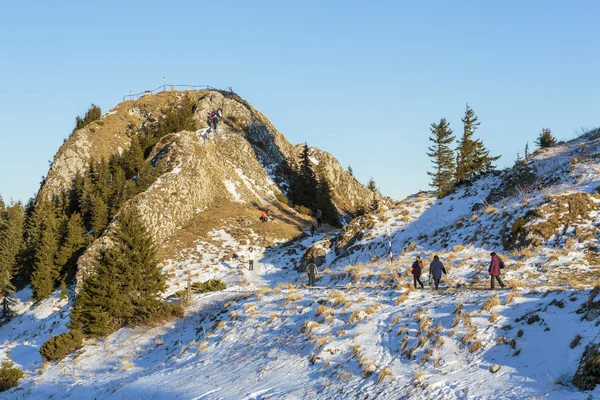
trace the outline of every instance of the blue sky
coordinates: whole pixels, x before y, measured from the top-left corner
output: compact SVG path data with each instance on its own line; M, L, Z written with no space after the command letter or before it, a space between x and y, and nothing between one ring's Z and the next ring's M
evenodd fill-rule
M355 1L251 2L235 1L207 2L191 1L169 2L37 2L0 2L0 82L0 193L4 198L25 200L34 195L53 155L73 128L75 115L82 115L93 101L105 111L115 106L130 90L137 92L161 85L163 73L171 84L202 84L233 89L266 115L292 143L306 142L332 153L345 166L351 164L358 179L366 183L371 175L385 194L398 199L429 187L427 150L430 124L446 117L457 135L461 132L460 120L467 101L482 121L478 134L494 155L502 155L499 167L510 166L529 140L530 146L542 127L550 128L558 139L574 138L574 129L599 126L600 84L598 77L600 28L596 21L600 6L594 2L528 1L486 2L482 1L362 2Z

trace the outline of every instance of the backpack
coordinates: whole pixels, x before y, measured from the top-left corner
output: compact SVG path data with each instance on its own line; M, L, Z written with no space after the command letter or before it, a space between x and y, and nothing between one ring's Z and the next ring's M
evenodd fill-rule
M505 265L503 261L501 260L500 259L500 263L499 267L500 269L504 269L505 267Z

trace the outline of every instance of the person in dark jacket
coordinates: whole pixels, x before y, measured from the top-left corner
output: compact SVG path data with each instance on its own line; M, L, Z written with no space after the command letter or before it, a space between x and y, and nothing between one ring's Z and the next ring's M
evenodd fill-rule
M311 235L311 237L314 236L314 235L316 231L316 227L313 223L310 229Z
M442 274L446 274L446 271L442 263L437 255L435 255L433 260L430 265L429 274L431 278L432 276L434 283L435 289L438 290L439 285L442 275Z
M490 265L488 269L491 279L491 289L495 289L495 284L494 280L495 278L502 288L505 286L500 277L500 271L504 266L503 262L495 252L490 253L491 259Z
M417 288L417 284L418 282L423 290L424 286L420 279L422 272L423 267L423 263L419 255L418 257L417 255L416 259L412 265L412 270L414 286L415 290Z
M315 286L317 277L318 277L318 271L317 266L313 263L309 263L307 267L307 271L309 283L308 286L312 286L311 287Z
M322 211L319 209L317 209L316 214L317 227L321 227L322 221Z

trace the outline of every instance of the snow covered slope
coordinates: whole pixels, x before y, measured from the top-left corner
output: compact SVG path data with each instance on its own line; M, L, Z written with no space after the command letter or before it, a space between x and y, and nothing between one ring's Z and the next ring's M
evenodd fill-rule
M202 240L164 265L170 284L167 295L184 287L187 274L221 278L229 285L223 292L196 295L184 318L159 327L122 329L105 339L88 342L84 348L60 362L43 364L37 351L50 334L59 334L68 320L67 301L54 297L35 307L23 303L20 316L0 329L0 357L12 359L28 373L18 388L0 394L1 399L93 398L106 399L320 399L324 398L433 399L577 399L600 398L600 388L583 393L571 384L586 345L599 342L596 314L577 313L595 306L593 287L600 276L596 260L599 217L595 192L598 182L600 147L594 134L535 154L522 168L531 172L524 178L514 171L487 176L439 201L428 193L419 193L363 219L365 227L356 231L357 219L342 232L324 232L261 249L255 271L247 271L244 256L249 244L223 230L210 231L211 241ZM437 254L448 269L440 290L413 288L409 269L417 254L428 261ZM306 288L306 274L297 271L301 258L318 242L320 278L316 288ZM503 277L508 289L490 291L487 270L490 250L498 252L507 261ZM26 291L19 294L23 302L29 297ZM395 260L389 260L390 241ZM497 196L499 187L505 196Z

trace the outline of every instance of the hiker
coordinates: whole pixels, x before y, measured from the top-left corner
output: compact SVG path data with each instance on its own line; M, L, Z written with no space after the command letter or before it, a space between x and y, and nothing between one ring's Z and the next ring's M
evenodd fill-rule
M310 229L311 235L312 238L315 234L316 230L316 227L313 223Z
M317 227L321 227L322 213L323 212L319 209L317 209L316 213Z
M313 263L312 262L308 264L307 269L308 279L309 281L308 286L312 286L311 287L315 286L316 279L318 275L318 273L317 266Z
M435 289L438 290L439 285L442 275L447 273L442 263L437 255L435 255L433 260L430 265L430 268L429 273L430 279L433 278Z
M502 288L505 286L500 277L500 270L504 268L505 266L503 262L498 255L494 252L490 253L491 259L490 265L488 269L491 279L491 289L495 289L495 284L494 280L495 278Z
M247 255L248 263L248 269L251 271L253 271L254 267L254 256L253 251L255 250L251 247L249 247Z
M417 289L417 284L418 282L422 289L425 287L420 279L423 267L423 263L419 255L418 257L417 255L416 259L412 265L412 269L411 272L413 274L413 278L414 288Z
M218 123L222 118L222 111L220 107L219 109L213 110L210 113L208 119L208 125L214 130L218 129L217 128Z
M260 221L262 222L266 222L268 221L268 217L266 212L264 211L262 211L260 217Z

